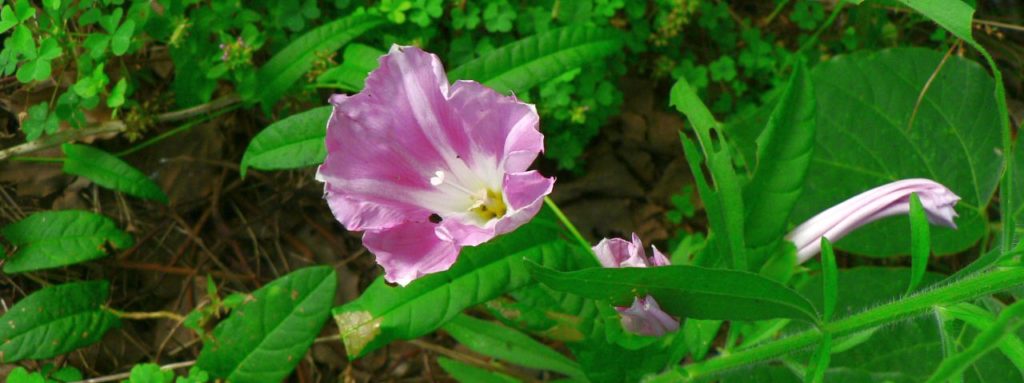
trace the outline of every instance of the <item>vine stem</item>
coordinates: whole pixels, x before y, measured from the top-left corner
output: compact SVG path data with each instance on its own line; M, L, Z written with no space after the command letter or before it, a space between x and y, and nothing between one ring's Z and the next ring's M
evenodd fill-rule
M947 285L922 292L899 301L883 305L822 326L824 330L816 328L812 329L756 347L682 367L682 372L690 379L705 377L731 369L779 357L790 352L819 343L826 332L834 338L845 336L909 317L938 305L954 303L978 297L992 294L1016 285L1024 284L1024 267L1006 267L970 276Z
M123 319L137 320L160 319L170 319L179 322L185 322L185 317L176 313L168 311L144 312L124 312L107 307L107 311Z
M591 246L590 242L584 238L575 226L562 211L550 197L545 197L544 202L554 213L559 220L574 237L580 245L589 250Z

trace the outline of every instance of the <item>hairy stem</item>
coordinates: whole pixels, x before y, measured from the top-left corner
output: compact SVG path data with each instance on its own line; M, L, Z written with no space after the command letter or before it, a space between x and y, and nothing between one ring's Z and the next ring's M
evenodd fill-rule
M836 338L872 328L919 314L937 305L955 303L974 298L989 295L1017 285L1024 284L1024 267L1008 267L970 276L950 284L913 295L899 301L883 305L830 323L824 326L824 331ZM754 363L780 357L790 352L819 343L823 336L822 330L815 328L761 346L718 357L683 367L683 371L691 378L707 376Z

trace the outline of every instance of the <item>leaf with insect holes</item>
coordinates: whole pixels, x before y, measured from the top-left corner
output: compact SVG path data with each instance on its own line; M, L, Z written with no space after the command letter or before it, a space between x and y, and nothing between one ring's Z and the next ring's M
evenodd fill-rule
M85 145L63 144L62 148L66 156L63 168L64 172L87 178L101 186L141 198L157 201L165 204L168 203L168 197L157 184L140 171L117 157L102 150Z
M6 260L3 267L4 273L15 273L59 267L87 261L105 256L107 244L116 249L124 249L133 245L132 237L118 228L114 222L105 216L87 211L72 210L38 212L20 221L3 227L0 232L8 241L17 247L17 251Z
M109 283L105 281L88 281L70 283L47 287L33 293L19 301L0 318L0 348L0 364L12 363L21 360L31 360L51 358L99 341L107 331L120 326L120 321L116 316L103 308L108 298Z

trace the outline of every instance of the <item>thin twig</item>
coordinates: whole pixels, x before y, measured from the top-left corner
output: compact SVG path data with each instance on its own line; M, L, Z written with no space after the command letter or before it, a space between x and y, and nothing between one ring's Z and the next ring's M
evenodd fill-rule
M128 372L83 380L74 383L100 383L105 382L118 381L129 378L131 373L129 372ZM197 362L193 360L194 361L179 362L160 366L160 370L171 370L190 367Z
M958 42L953 44L947 51L920 91L907 125L906 132L910 132L911 131L921 104L924 97L935 79L951 55L961 42L958 39Z
M107 308L108 311L122 319L140 320L157 319L168 319L180 322L184 322L185 317L177 313L166 311L144 312L124 312L110 308Z
M526 382L541 382L530 376L509 369L497 363L490 363L482 359L418 339L406 341L422 349L440 354L455 360L491 371L500 373L512 376Z
M154 119L158 122L169 122L182 120L213 111L232 105L241 101L240 97L234 93L217 99L204 104L176 111L169 112L157 115Z
M29 153L59 145L63 143L87 137L109 133L116 133L126 131L126 125L121 121L116 120L105 122L97 126L81 129L64 131L29 142L0 150L0 162L10 157Z

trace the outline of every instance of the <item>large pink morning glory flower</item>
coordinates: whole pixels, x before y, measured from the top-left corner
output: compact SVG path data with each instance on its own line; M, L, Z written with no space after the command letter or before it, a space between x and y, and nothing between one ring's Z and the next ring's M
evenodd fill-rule
M910 194L917 193L930 223L956 229L954 218L958 216L954 208L960 198L944 185L928 179L905 179L880 186L862 193L847 200L814 216L790 232L786 238L794 243L797 249L797 256L800 264L820 252L820 238L824 236L834 242L861 226L885 217L908 213L910 209Z
M652 246L653 255L650 259L645 254L642 243L634 232L631 242L618 238L604 239L592 249L602 266L611 268L630 267L653 267L670 265L669 261L656 247ZM655 299L649 295L642 297L636 297L631 307L615 307L620 314L622 327L626 330L637 334L649 336L659 336L679 329L679 322L668 314L661 310Z
M380 58L380 67L369 74L362 92L352 96L336 95L329 101L335 106L327 128L326 144L327 156L316 177L325 183L325 197L334 215L350 231L364 231L363 242L384 269L386 281L405 285L423 275L447 270L455 261L462 247L478 245L524 224L538 212L545 196L551 192L554 180L527 169L543 149L543 136L538 130L539 119L535 107L471 81L458 81L450 85L439 58L416 47L393 46L388 54Z

